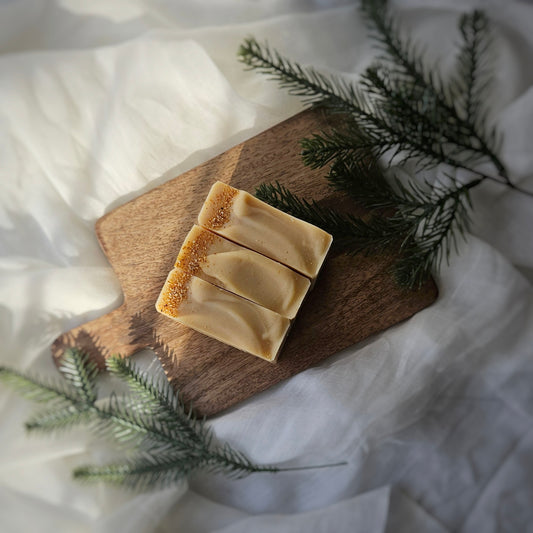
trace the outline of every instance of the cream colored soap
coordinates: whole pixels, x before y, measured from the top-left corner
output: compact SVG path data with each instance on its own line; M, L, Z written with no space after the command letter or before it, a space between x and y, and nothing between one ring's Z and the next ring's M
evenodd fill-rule
M185 239L176 261L175 266L195 276L259 304L288 318L294 318L310 286L310 280L276 261L234 243L195 224Z
M290 320L272 311L196 277L185 271L175 268L169 274L156 304L157 311L195 330L236 348L272 362L276 359L290 326Z
M332 242L332 236L316 226L291 216L261 201L245 191L239 190L221 182L216 182L212 187L198 217L198 224L224 237L273 259L294 269L314 281L323 263Z

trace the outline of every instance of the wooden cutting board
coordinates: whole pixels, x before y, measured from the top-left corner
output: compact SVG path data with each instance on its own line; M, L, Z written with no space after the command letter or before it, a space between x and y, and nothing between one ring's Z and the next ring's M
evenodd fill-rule
M155 302L186 235L192 226L212 183L217 179L253 193L260 183L278 180L294 192L327 204L340 205L341 198L332 194L324 178L325 170L310 170L301 162L299 140L327 126L327 119L318 111L305 111L115 209L96 222L96 235L121 284L124 294L124 303L112 312L63 334L53 343L52 352L57 361L68 346L76 346L89 353L101 364L111 354L131 355L148 346L155 351L169 379L180 391L186 403L192 402L197 415L212 415L318 363L341 350L410 317L433 302L437 296L437 289L432 279L419 291L408 291L397 286L389 271L394 255L375 257L329 255L315 287L303 304L277 363L273 364L234 349L180 325L155 311Z

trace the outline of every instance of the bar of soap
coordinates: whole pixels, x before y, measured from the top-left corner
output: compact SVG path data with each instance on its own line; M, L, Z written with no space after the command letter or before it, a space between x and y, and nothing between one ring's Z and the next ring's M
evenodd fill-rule
M296 315L308 291L312 287L331 245L332 237L321 229L272 207L247 193L217 181L211 188L198 217L198 225L194 225L183 243L173 269L169 274L156 304L157 311L182 324L231 346L271 362L275 361Z
M241 246L195 224L184 241L174 266L195 276L254 302L290 319L294 318L310 286L310 280L293 270L265 256Z
M323 263L332 242L332 236L318 227L291 216L261 201L245 191L239 190L221 182L216 182L212 187L198 217L199 225L235 242L288 266L314 281Z
M195 330L241 350L245 351L271 362L275 361L291 324L289 319L244 298L222 289L179 268L174 268L169 274L157 301L156 308L159 312Z

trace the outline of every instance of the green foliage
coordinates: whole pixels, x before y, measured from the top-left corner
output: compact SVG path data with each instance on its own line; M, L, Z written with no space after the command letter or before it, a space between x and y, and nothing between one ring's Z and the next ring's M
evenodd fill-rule
M300 96L304 103L313 106L327 107L338 112L348 112L353 111L352 101L356 99L354 86L340 77L327 76L311 67L305 68L281 56L278 52L260 44L254 38L247 38L241 45L238 52L240 60L250 68L269 75L272 80L278 81L281 87L287 89L289 94Z
M130 393L122 396L112 395L106 399L98 400L96 384L97 366L85 354L73 348L65 353L59 369L66 380L52 383L0 366L0 381L12 387L28 399L38 402L43 407L26 422L28 432L56 433L82 424L106 437L111 437L123 450L124 460L112 464L80 466L74 472L75 479L88 482L102 481L139 490L146 490L178 483L193 473L202 470L234 477L241 477L258 472L277 472L336 465L320 465L316 467L282 468L255 464L244 455L227 444L216 443L213 435L204 420L195 418L192 407L187 410L167 380L156 381L141 372L128 360L114 356L106 361L108 372L128 385Z
M364 222L352 216L321 208L314 202L296 197L278 184L263 184L255 193L263 200L323 227L349 252L382 252L394 244L400 246L401 253L396 268L398 280L409 287L419 286L446 259L468 229L471 205L469 191L486 180L492 180L529 195L511 182L497 154L500 137L495 127L490 125L486 103L491 78L489 25L485 15L478 10L460 17L459 30L463 41L457 53L455 73L445 81L437 69L426 61L421 47L403 35L384 0L362 0L361 8L379 52L375 62L362 75L358 84L333 76L327 76L310 67L305 68L250 38L245 40L239 51L240 60L250 68L268 74L291 93L302 97L305 103L338 114L337 125L329 131L317 133L301 141L303 162L313 168L330 167L328 181L333 188L343 191L371 211L371 218ZM445 183L438 181L431 187L426 183L420 184L414 178L406 185L395 176L387 180L379 163L401 165L408 160L415 161L418 170L426 170L439 165L468 171L471 180L462 184L451 178ZM497 174L489 175L475 170L479 163L491 163ZM390 215L385 218L383 209Z

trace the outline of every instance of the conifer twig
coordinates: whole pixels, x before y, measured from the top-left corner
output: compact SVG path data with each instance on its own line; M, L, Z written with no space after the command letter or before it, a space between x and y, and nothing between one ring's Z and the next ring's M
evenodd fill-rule
M463 42L457 53L457 68L449 80L444 80L433 65L429 66L420 45L403 35L388 8L386 0L361 0L361 10L379 50L377 61L363 72L357 85L336 76L327 76L311 67L303 67L252 38L246 39L239 50L239 58L248 67L270 75L292 94L301 96L306 104L342 115L339 125L329 131L317 133L301 141L303 162L313 168L330 167L328 179L331 186L348 194L371 211L372 217L365 223L352 216L322 209L314 201L296 197L278 184L264 184L256 191L259 197L276 207L287 210L326 229L351 253L362 251L369 253L382 251L392 243L400 244L401 254L396 270L400 282L410 287L419 286L450 254L469 227L470 191L486 181L493 181L528 196L533 196L533 191L524 190L510 179L497 152L502 138L496 127L491 125L486 104L491 80L491 36L487 18L479 9L463 15L458 24ZM406 186L394 176L389 184L379 163L402 165L408 160L414 160L421 171L442 165L447 169L468 170L469 180L462 184L451 178L446 186L438 180L431 191L428 183L418 184L414 179ZM494 175L477 169L477 165L489 162L495 169ZM383 208L395 213L384 220Z
M346 463L288 468L256 464L245 455L227 444L218 444L204 420L195 418L192 408L187 411L167 380L157 381L141 372L129 360L113 357L107 360L108 372L126 382L132 393L124 396L111 395L108 399L98 399L96 392L96 365L79 350L69 349L59 365L66 382L49 382L0 366L0 380L18 391L30 400L38 401L43 407L26 422L26 429L31 432L54 433L82 424L99 431L103 436L110 437L125 449L125 460L112 464L80 466L74 470L74 478L88 482L102 481L141 490L172 485L201 470L239 478L253 473L268 472L272 473L342 465Z

